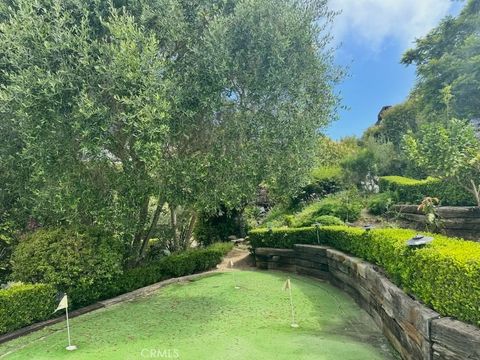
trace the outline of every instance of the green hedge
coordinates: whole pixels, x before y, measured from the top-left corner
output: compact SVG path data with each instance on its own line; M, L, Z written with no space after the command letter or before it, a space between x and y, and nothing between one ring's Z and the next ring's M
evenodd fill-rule
M73 308L84 306L92 303L102 298L106 289L111 285L116 276L122 273L123 245L110 234L94 228L68 228L40 229L24 237L15 249L12 256L12 279L26 283L39 283L52 284L57 289L68 294Z
M102 293L96 297L101 298L107 298L137 289L169 278L182 276L213 269L232 248L234 244L228 243L218 243L205 248L189 250L181 253L171 255L139 267L129 269L114 278L109 286L105 287ZM26 285L21 284L0 291L0 334L12 331L30 324L50 318L57 304L55 297L57 291L53 285L42 284Z
M427 196L440 198L441 205L448 206L459 206L476 205L475 200L471 194L457 185L450 181L442 180L434 178L429 178L421 180L414 179L398 176L385 176L380 178L380 189L382 192L391 191L397 193L399 202L418 204Z
M275 229L269 230L261 229L252 231L249 236L252 247L292 248L294 244L314 244L321 243L360 257L383 268L391 279L407 292L412 294L444 316L451 316L480 326L480 243L472 242L436 235L434 242L420 249L411 249L406 246L406 241L415 235L415 231L403 229L377 229L367 232L362 229L342 226L331 226L331 227L288 229Z
M183 276L205 271L212 269L221 262L223 257L233 248L233 244L229 243L215 243L205 248L189 250L181 253L171 255L135 268L126 270L115 282L114 286L109 292L109 296L127 292L170 278Z
M56 290L52 285L42 284L18 284L8 288L0 290L0 334L10 332L38 321L44 320L51 317L56 305Z

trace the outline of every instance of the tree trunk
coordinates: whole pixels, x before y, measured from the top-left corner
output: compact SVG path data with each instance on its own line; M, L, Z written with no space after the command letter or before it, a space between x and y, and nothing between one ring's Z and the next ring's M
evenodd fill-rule
M179 246L178 240L178 228L177 221L176 206L172 205L170 205L171 225L172 231L172 235L174 251L178 250Z
M480 207L480 185L477 186L474 181L475 180L471 180L471 182L473 193L475 197L477 202L477 206Z
M187 232L186 232L184 240L184 241L187 246L190 242L197 219L197 215L196 211L193 211L192 216L191 216Z
M144 232L145 225L147 221L148 215L148 209L150 201L149 197L146 197L141 205L140 211L139 213L137 229L134 236L131 247L130 252L130 265L134 264L138 257L142 239Z
M151 223L143 239L142 245L140 250L139 259L140 260L141 259L145 256L145 252L147 248L150 238L155 227L157 226L159 218L163 208L165 201L159 195L158 199L157 206L153 215Z

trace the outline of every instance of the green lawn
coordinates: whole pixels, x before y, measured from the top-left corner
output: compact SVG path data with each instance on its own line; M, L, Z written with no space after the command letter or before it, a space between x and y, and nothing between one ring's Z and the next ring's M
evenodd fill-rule
M63 322L0 346L0 357L7 359L77 359L81 360L134 359L238 359L287 360L314 359L351 360L396 359L395 354L367 314L362 310L345 294L327 283L277 272L244 271L234 273L241 288L235 291L232 272L220 273L189 283L171 285L158 291L155 295L96 311L71 320L72 341L79 349L71 353L65 350L67 333ZM290 307L288 293L281 290L287 276L291 276L294 301L300 327L296 329L290 327Z

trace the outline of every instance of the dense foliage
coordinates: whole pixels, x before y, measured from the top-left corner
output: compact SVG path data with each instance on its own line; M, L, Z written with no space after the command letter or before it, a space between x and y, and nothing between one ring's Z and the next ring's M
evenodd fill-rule
M159 260L152 261L132 269L128 269L120 276L116 278L105 297L131 291L169 278L183 276L213 269L234 246L230 243L217 243L204 248L194 249L164 257Z
M368 232L358 228L340 227L305 228L293 229L254 230L250 234L250 240L253 247L292 248L294 244L323 244L353 254L382 267L393 281L434 309L444 316L451 316L480 326L480 244L436 235L434 242L420 249L410 249L405 242L415 235L414 230L392 229L372 230Z
M196 223L194 232L195 240L204 245L208 245L217 242L227 241L229 236L233 236L240 237L245 230L242 226L241 213L235 210L230 211L224 210L212 215L201 213Z
M442 205L448 206L475 205L475 201L470 193L450 181L433 178L429 178L420 180L397 176L386 176L380 178L380 185L381 191L390 191L395 193L395 197L400 203L415 204L420 204L423 199L428 196L438 198Z
M33 283L44 283L53 285L60 291L65 292L69 295L73 306L86 305L101 298L105 290L122 271L122 245L119 241L112 238L111 234L102 233L92 229L66 229L59 228L51 230L47 229L39 230L21 240L12 257L13 269L11 277L17 281Z
M53 285L39 284L14 284L6 289L0 289L0 334L6 333L31 324L31 323L47 319L51 317L56 305L56 296L57 292Z
M480 35L478 31L480 27L480 2L476 0L468 0L460 14L456 17L446 17L440 24L424 37L417 40L415 47L405 53L402 60L403 64L412 64L416 65L418 81L412 94L419 100L419 110L423 117L437 121L446 113L448 117L454 117L462 119L471 119L480 117L480 74L477 70L480 66L479 50L480 46Z
M79 278L82 283L78 285L70 285L68 292L71 309L90 304L98 300L125 293L169 278L183 276L213 269L234 246L230 243L218 243L205 248L192 250L164 257L135 268L128 269L124 272L116 275L107 282L104 282L102 287L98 287L98 282L87 283L85 278ZM48 284L14 284L6 289L0 289L0 334L12 331L38 321L45 320L53 316L53 312L57 306L56 295L59 287L54 286L56 282L66 280L59 277L68 275L64 272L52 279L52 274L46 269L44 279L52 282ZM75 278L77 270L85 273L86 269L77 267L68 261L64 263L68 268L71 276ZM43 264L38 268L40 273L47 265ZM96 264L96 272L100 271L100 267ZM42 235L44 239L47 234ZM28 265L30 270L32 265Z
M449 121L446 125L435 123L422 125L417 133L409 132L404 138L406 153L409 160L417 166L425 169L430 175L444 179L471 193L472 198L476 201L478 206L480 206L480 184L477 179L480 175L480 141L476 136L473 127L464 121L454 120ZM428 196L435 196L433 193Z
M225 1L157 0L119 2L76 0L20 0L0 3L0 130L3 135L0 141L0 208L23 230L29 221L45 226L93 225L112 232L124 241L126 255L134 264L143 257L162 212L170 212L173 248L188 245L199 210L214 212L223 204L230 210L253 198L260 183L267 183L272 193L289 194L300 185L312 161L317 138L316 131L328 123L336 100L331 89L340 74L332 68L325 28L331 18L324 1L229 0ZM189 220L182 222L176 220L179 208Z

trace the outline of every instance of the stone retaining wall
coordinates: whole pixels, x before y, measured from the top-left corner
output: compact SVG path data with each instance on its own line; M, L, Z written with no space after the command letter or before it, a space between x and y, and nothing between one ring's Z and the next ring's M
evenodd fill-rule
M439 314L411 298L389 280L373 265L358 258L347 255L341 252L324 246L302 245L295 245L294 250L282 249L259 248L255 250L257 268L290 271L327 280L351 295L361 307L368 312L403 359L431 359L435 360L470 359L480 359L480 331L477 327L447 318L441 318Z
M446 235L460 237L471 240L480 241L480 207L446 207L437 207L437 213L441 219L442 229ZM426 224L426 216L419 210L417 205L396 205L391 208L399 214L399 220L404 226L424 231Z

